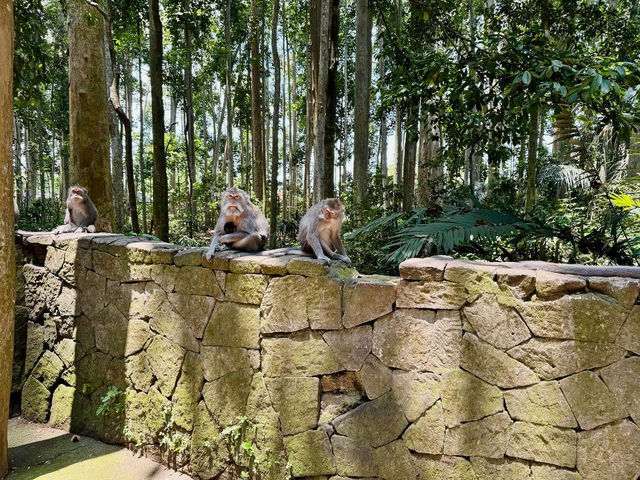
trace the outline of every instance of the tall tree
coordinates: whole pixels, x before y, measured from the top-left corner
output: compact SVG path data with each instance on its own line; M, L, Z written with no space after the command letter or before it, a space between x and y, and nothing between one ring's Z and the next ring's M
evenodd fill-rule
M184 77L185 87L184 104L186 123L185 127L187 151L188 192L190 213L194 219L196 215L196 208L194 194L196 175L195 142L195 123L193 99L192 49L190 19L190 0L183 0L183 6L185 14L183 16L184 36L186 55L186 60L184 68ZM193 222L189 222L191 230Z
M142 208L142 230L148 233L146 188L146 177L144 161L144 109L143 104L144 92L144 88L142 80L142 60L140 55L138 58L138 70L139 98L139 133L138 154L139 176L139 180L141 192ZM137 24L138 47L141 51L142 48L141 41L141 21L139 18ZM154 145L154 153L155 151L155 143Z
M372 24L368 0L357 0L356 17L356 43L354 125L354 186L358 203L362 204L367 198L369 151L369 128L370 98L369 91L371 84L371 71L372 49L371 42Z
M316 4L315 8L319 13L319 21L314 22L319 25L317 37L312 36L312 48L317 48L317 71L311 74L315 76L314 115L314 178L313 199L314 203L322 199L326 191L326 172L325 165L326 161L325 140L327 117L327 93L330 47L329 41L331 17L330 12L331 0L311 0ZM312 11L312 33L316 27L313 22L314 15ZM315 39L318 45L313 45Z
M225 82L226 94L225 92L227 114L226 131L226 141L225 145L223 171L226 166L227 169L227 186L232 188L234 179L233 156L233 112L231 88L232 77L233 61L231 46L231 1L227 1L224 28L226 55Z
M149 72L151 87L153 144L153 217L154 231L159 238L165 241L169 240L168 194L166 168L166 162L164 142L164 111L162 89L162 64L163 60L162 37L162 27L159 8L159 0L149 0L149 27L150 35Z
M328 58L325 60L328 61L326 92L326 109L324 145L324 152L325 156L324 163L324 190L321 197L328 198L335 197L335 152L336 122L337 102L338 98L337 83L339 64L338 49L340 18L340 0L330 0L330 18L328 40Z
M274 0L271 33L271 42L274 70L274 94L273 117L271 168L270 203L270 213L269 217L270 227L270 235L269 244L270 248L275 248L276 242L278 205L278 135L279 122L280 102L280 83L281 79L280 70L280 59L277 44L277 31L280 0Z
M8 472L8 448L7 429L12 373L15 284L14 231L13 190L13 157L12 152L13 126L13 19L12 0L0 0L0 330L3 334L0 340L0 479Z
M253 170L253 190L257 200L262 202L265 196L264 187L264 161L262 127L262 109L261 80L260 66L261 62L259 46L259 13L258 0L251 0L251 23L250 27L251 43L251 99L252 103L251 120L252 142Z
M71 178L73 183L81 184L86 187L100 214L97 228L113 232L114 224L114 212L109 152L110 148L106 77L104 26L102 15L83 0L71 0L67 3L68 13L69 39L69 109Z

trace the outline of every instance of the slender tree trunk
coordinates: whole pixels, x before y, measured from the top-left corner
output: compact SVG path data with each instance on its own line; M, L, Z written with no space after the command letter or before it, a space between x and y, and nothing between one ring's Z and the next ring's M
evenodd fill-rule
M264 186L264 161L262 127L262 103L260 69L261 59L259 45L259 11L258 4L259 0L251 0L251 7L251 89L252 111L251 120L252 142L253 170L253 189L255 197L259 202L263 202L265 197Z
M281 208L283 220L288 220L287 197L287 161L288 157L287 142L287 90L286 86L288 82L288 55L286 41L285 5L283 0L282 19L282 52L285 63L283 70L281 91L282 93L282 153L282 199Z
M404 210L413 210L414 204L415 176L417 136L417 106L413 102L408 108L406 133L404 153L403 182L403 206Z
M194 197L194 193L196 177L195 138L193 95L191 39L191 34L188 23L185 20L184 29L186 56L186 62L184 70L185 88L185 99L184 104L186 120L186 129L188 185L188 192L189 204L192 220L189 224L190 234L196 214L196 207ZM190 0L184 0L183 5L185 12L189 12L190 8Z
M62 189L61 202L66 198L67 191L70 186L70 177L69 154L69 141L68 132L65 130L63 130L61 139L62 147L60 151L61 157L61 177ZM20 189L22 181L20 179L19 187Z
M525 202L525 212L529 213L533 210L536 194L537 153L537 148L539 131L539 107L537 103L534 103L529 110L529 139L528 150L527 173L527 184Z
M439 203L439 196L442 190L442 184L443 166L437 163L437 159L438 151L440 147L439 130L433 123L433 117L430 115L426 115L421 129L420 136L418 176L418 205L423 206Z
M225 164L227 168L227 186L232 188L234 179L233 158L233 116L231 90L232 60L231 45L231 3L230 0L227 4L224 29L225 29L225 44L227 49L226 68L225 74L226 82L227 117L227 136L225 150Z
M396 159L395 184L398 189L401 189L403 181L403 110L398 106L396 106L395 111L395 155ZM397 195L394 199L395 207L398 208L399 204Z
M23 194L22 187L23 189L22 174L22 155L21 144L22 140L21 136L22 128L16 116L14 123L15 151L15 173L16 193L16 197L19 208L23 209Z
M297 133L298 126L297 111L292 106L291 110L292 128L292 133L291 142L292 146L291 151L291 181L292 185L291 194L291 206L293 212L297 211L298 187L298 175L299 169L296 160L298 148ZM297 105L297 74L296 51L294 45L292 57L292 78L291 105Z
M382 179L383 195L384 206L387 210L390 206L389 197L387 188L388 186L388 170L387 147L387 119L386 112L382 110L380 121L380 166ZM381 55L379 61L379 82L384 85L386 69L386 60L384 55ZM381 52L383 49L384 37L378 33L379 37L378 41Z
M362 206L367 199L369 152L369 126L370 98L369 91L371 83L371 60L372 50L371 41L372 23L368 0L357 0L356 21L356 48L354 114L354 185L358 204Z
M0 0L0 331L4 333L0 337L0 479L9 471L7 429L12 376L15 284L14 232L12 143L13 121L12 89L13 73L13 21L12 0Z
M335 193L335 148L336 126L337 96L337 76L339 64L338 57L339 21L340 4L339 0L331 0L331 19L329 29L329 49L326 97L325 149L324 147L325 157L324 165L325 169L323 198L329 198L334 197Z
M139 181L141 190L142 210L142 229L144 232L148 232L146 190L146 176L144 162L144 108L143 104L144 90L142 80L141 58L138 56L138 68L139 94L139 134L138 157L140 179ZM141 26L139 20L137 26L139 48L141 48ZM155 150L155 143L154 145L154 152Z
M123 180L122 137L118 115L115 108L109 108L109 122L111 141L111 164L113 180L114 215L115 231L122 232L124 225L124 195ZM107 51L109 54L107 63L108 83L111 92L111 87L115 86L117 96L119 87L117 78L116 67L116 59L111 56L113 53L108 45ZM104 30L110 29L109 22L105 19L106 25ZM110 43L110 33L107 33L107 43Z
M86 187L100 215L97 228L113 232L114 222L114 213L109 153L109 127L107 97L104 31L103 16L83 0L71 0L67 3L69 22L69 118L71 146L71 171L73 182Z
M342 196L343 189L346 182L346 176L347 164L349 156L349 135L350 131L348 118L350 118L349 100L348 61L350 54L344 48L343 71L343 110L344 108L343 125L342 156L340 174L340 193Z
M276 244L278 201L278 182L277 178L278 170L278 134L280 110L280 60L277 45L277 29L280 0L274 0L271 33L271 42L274 72L274 95L273 118L271 167L270 204L270 235L269 244L270 248L275 248Z
M304 210L309 209L311 197L310 186L310 179L313 145L314 142L313 137L315 129L313 122L314 120L314 87L315 83L314 78L314 64L313 59L314 55L313 40L314 33L310 26L314 24L311 19L309 24L310 33L307 48L306 102L305 148L305 158L303 180L303 192ZM310 19L314 18L315 14L314 8L317 9L317 0L311 0L310 3L309 15Z
M327 115L327 91L330 47L329 43L330 25L330 12L331 0L317 0L321 4L320 17L319 46L315 103L314 120L315 134L314 149L315 153L314 172L314 182L313 199L315 203L321 200L326 191L326 172L325 165L326 161L325 142Z
M159 238L164 241L169 241L168 196L164 140L164 112L162 88L162 61L163 57L162 42L162 27L159 8L159 0L150 0L149 7L149 22L150 40L149 63L149 73L151 85L153 144L153 218L154 230Z

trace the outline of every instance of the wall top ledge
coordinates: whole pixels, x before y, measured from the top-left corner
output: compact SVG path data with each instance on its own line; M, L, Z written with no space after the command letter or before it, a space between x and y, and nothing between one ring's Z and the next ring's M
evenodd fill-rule
M437 281L447 277L444 271L461 270L483 272L495 275L504 275L511 276L515 275L536 276L536 272L548 272L554 274L560 274L568 276L595 277L616 277L632 279L640 279L640 267L630 266L592 266L576 264L562 264L539 261L505 262L491 262L464 260L458 260L448 256L433 256L425 258L412 258L401 263L399 267L401 277L410 280L428 280Z

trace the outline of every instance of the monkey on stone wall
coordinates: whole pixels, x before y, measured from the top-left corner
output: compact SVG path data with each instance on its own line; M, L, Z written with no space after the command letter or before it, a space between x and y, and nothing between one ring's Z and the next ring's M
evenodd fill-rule
M206 260L211 260L219 243L226 244L234 249L252 252L261 250L266 243L269 236L269 225L264 215L258 207L252 204L247 193L240 189L233 187L223 192L220 201L221 209L219 217L215 226L213 235L209 249L205 254Z
M316 258L328 261L330 260L338 260L351 263L346 253L340 235L341 228L344 217L344 207L341 201L336 198L325 199L309 208L301 220L298 237L302 247L303 251L314 254ZM335 254L334 247L339 252Z
M64 224L57 227L53 231L54 234L66 233L73 232L77 233L84 232L88 232L92 233L96 231L95 224L98 217L98 212L95 206L91 200L86 189L80 186L73 186L69 188L66 204L66 210Z

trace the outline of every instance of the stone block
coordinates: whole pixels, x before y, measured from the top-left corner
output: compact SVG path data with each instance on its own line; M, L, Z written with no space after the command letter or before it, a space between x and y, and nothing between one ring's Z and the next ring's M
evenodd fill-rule
M392 312L394 303L396 299L396 284L389 282L376 282L364 280L348 283L344 286L343 293L343 306L344 312L342 318L342 322L345 328L350 328L374 320Z
M56 354L50 350L46 350L40 358L34 368L31 375L34 378L38 380L49 390L58 380L64 368L64 364Z
M50 412L49 423L56 428L68 429L70 427L73 408L75 389L71 387L61 384L56 389L53 394Z
M91 318L93 324L95 335L95 340L97 349L116 358L123 358L125 352L127 337L128 320L114 305L110 304L97 314Z
M531 467L531 480L581 480L582 476L576 471L564 469L549 465L537 464L533 464Z
M205 383L201 392L207 407L220 427L225 427L236 424L239 416L245 415L247 401L250 390L253 373L252 369L243 367L213 381Z
M376 321L374 325L372 351L386 366L408 370L430 371L437 373L458 367L460 359L462 328L459 312L445 311L434 312L426 310L412 310L400 309Z
M21 401L21 415L25 418L32 421L42 423L47 422L49 415L50 401L51 395L50 391L39 381L34 376L30 376L25 382L22 390Z
M627 318L618 335L616 342L619 346L631 351L636 354L640 355L640 305L634 305L631 310Z
M583 480L601 480L605 479L628 480L635 480L640 474L640 428L628 419L593 430L578 433L577 462L577 468Z
M609 389L613 394L618 404L627 412L628 412L636 424L640 421L640 357L635 356L627 358L605 368L600 371L600 375Z
M524 320L535 336L539 337L596 342L614 342L619 331L627 315L626 310L612 298L598 293L588 293L566 296L553 300L542 301L537 299L529 302L524 302L519 310Z
M226 277L226 299L232 302L258 305L262 302L265 291L269 282L269 277L264 275L229 273ZM258 272L260 271L258 266Z
M445 434L444 453L448 455L473 456L479 456L491 458L503 458L506 450L509 434L509 428L512 424L511 420L506 412L502 412L476 421L469 422L453 428L447 429Z
M536 293L539 298L550 298L582 291L586 286L586 279L573 275L560 274L543 270L536 270Z
M461 367L487 382L502 388L512 388L530 385L538 382L539 378L529 367L511 357L504 352L481 340L473 334L465 333L462 342Z
M325 432L321 430L309 431L285 438L284 442L293 476L300 477L322 475L330 475L336 473L336 469L330 442L329 438Z
M374 399L379 397L390 390L392 385L392 371L387 367L374 355L370 354L365 361L359 373L360 379L366 394L369 399Z
M527 366L543 379L548 380L563 377L589 369L608 365L624 358L626 353L625 349L610 343L602 343L532 338L531 340L508 351L509 355Z
M444 415L447 427L454 427L462 423L480 419L503 411L503 398L501 390L497 387L488 383L465 371L458 369L443 374L441 384Z
M373 449L366 443L361 443L347 437L338 435L334 435L331 439L332 449L334 454L337 473L341 475L357 477L371 477L377 475L377 470L373 455Z
M410 450L415 452L436 455L440 455L443 453L445 429L445 425L442 404L439 400L430 408L414 423L410 425L404 433L402 437L406 445Z
M576 431L568 430L550 426L533 424L524 422L515 422L511 428L506 454L512 457L572 468L576 466Z
M282 433L286 435L294 434L313 429L317 426L320 395L320 384L318 378L312 377L277 377L266 379L266 383L274 409L279 415Z
M640 293L640 281L636 279L615 277L589 277L588 280L589 289L603 293L614 298L625 308L630 308L637 300Z
M200 398L204 380L201 356L192 352L186 352L185 358L182 366L181 373L171 399L172 401L172 414L175 424L189 433L193 428L198 402Z
M386 480L404 480L416 478L417 472L413 459L407 447L402 440L397 440L374 450L373 457L378 471L378 475Z
M197 266L184 266L179 269L175 279L174 292L192 295L201 295L210 296L221 301L224 299L224 274L221 272L215 272L210 269Z
M439 281L443 280L444 272L448 260L444 259L431 257L432 258L413 258L403 261L399 266L399 273L402 278L408 280L418 280Z
M413 457L418 474L418 480L477 480L477 479L471 464L468 460L461 457L451 456L431 456L414 454Z
M259 323L260 313L258 307L225 302L218 302L215 306L204 335L202 345L223 346L249 348L256 349L260 347L259 335Z
M431 373L411 372L407 372L399 370L394 370L392 376L392 389L398 403L402 408L406 418L410 423L416 420L440 398L441 382L439 376Z
M599 426L627 416L628 412L619 404L614 396L595 372L587 371L560 380L560 386L582 430L589 430Z
M397 308L417 308L443 310L458 310L466 303L468 295L464 286L457 283L444 281L440 282L428 281L409 281L403 280L398 283L397 297L396 304Z
M497 348L504 350L511 348L527 340L531 337L531 333L522 319L513 308L500 304L494 295L483 294L472 304L463 309L466 318L472 326L478 337Z
M204 376L207 381L213 381L234 371L241 369L247 369L252 367L249 350L241 348L227 347L219 347L203 346L201 353Z
M183 348L178 345L159 335L155 335L147 350L147 357L153 373L157 380L157 386L164 396L170 396L175 387L185 352Z
M371 351L372 345L372 326L365 325L353 328L336 330L326 332L322 335L324 340L339 359L346 370L358 371L363 365L364 361Z
M569 405L566 400L557 382L542 382L538 384L524 388L505 391L504 396L507 409L513 419L532 423L548 425L566 428L576 428L578 425Z
M313 376L330 374L344 370L340 361L324 341L319 333L306 331L291 337L283 338L263 338L262 343L262 365L263 373L267 376Z
M477 480L529 480L530 468L528 463L514 459L494 459L479 457L471 457L471 463Z
M390 392L374 400L367 402L337 418L332 422L337 433L347 436L360 442L368 443L371 447L378 447L386 444L398 438L408 424L406 419L392 392Z

